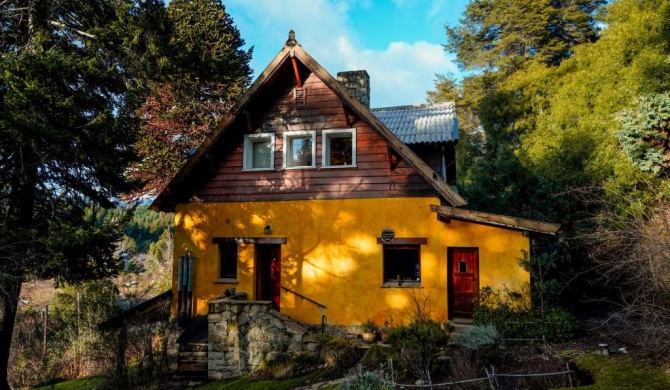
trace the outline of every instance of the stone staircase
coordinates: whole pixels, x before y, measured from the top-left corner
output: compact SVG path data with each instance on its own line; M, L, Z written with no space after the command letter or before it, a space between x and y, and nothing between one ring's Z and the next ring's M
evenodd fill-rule
M282 352L294 353L307 349L316 347L308 337L304 337L307 333L307 329L271 308L272 302L268 301L248 301L245 297L232 297L221 299L216 299L209 302L208 328L208 344L209 348L208 361L208 377L215 379L229 378L246 374L257 369L266 361L277 357Z

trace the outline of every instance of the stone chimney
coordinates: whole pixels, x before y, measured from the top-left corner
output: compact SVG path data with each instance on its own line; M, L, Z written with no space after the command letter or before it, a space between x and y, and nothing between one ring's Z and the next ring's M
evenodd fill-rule
M352 95L368 108L370 107L370 83L369 76L366 70L360 70L354 71L337 72L337 79L348 91Z

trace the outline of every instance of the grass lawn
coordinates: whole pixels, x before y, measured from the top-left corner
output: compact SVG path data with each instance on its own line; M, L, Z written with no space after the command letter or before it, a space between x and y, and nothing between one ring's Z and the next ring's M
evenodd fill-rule
M101 376L90 376L92 377L87 377L70 380L57 383L45 386L34 388L36 390L74 390L87 389L94 390L92 389L102 388L102 386L105 382L105 377Z
M596 355L586 355L576 359L575 362L580 369L587 371L593 376L595 384L579 387L580 389L593 390L638 389L653 390L670 389L670 376L659 369L643 367L641 363L628 356L617 356L607 357Z
M282 380L273 380L250 382L246 376L235 378L222 380L209 383L193 390L288 390L322 381L319 372L314 372L300 377ZM93 377L80 378L72 380L60 382L55 384L34 388L33 390L78 390L85 389L90 390L103 388L106 379L102 376L91 376ZM324 388L324 390L336 390L337 384Z
M322 381L321 380L319 372L314 372L303 376L282 380L275 380L259 381L253 382L249 381L247 376L236 378L223 380L212 382L197 388L197 390L288 390Z

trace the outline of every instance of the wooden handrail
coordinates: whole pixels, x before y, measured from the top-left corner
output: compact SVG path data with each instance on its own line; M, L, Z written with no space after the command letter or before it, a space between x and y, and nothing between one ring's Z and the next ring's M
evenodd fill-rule
M304 300L306 300L314 304L320 308L326 309L328 308L324 305L318 302L299 293L293 290L282 285L280 287L286 291L291 293L295 295Z

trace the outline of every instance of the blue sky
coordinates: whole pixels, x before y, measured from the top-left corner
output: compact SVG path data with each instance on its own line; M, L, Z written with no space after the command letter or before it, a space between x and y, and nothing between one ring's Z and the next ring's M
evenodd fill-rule
M371 107L380 107L425 103L426 91L434 87L435 74L458 73L453 54L444 52L442 45L446 42L444 24L456 25L469 0L279 0L224 0L227 12L232 16L248 47L254 46L254 55L251 64L254 71L254 80L284 45L289 30L295 30L298 42L334 77L338 71L366 69L371 80Z

